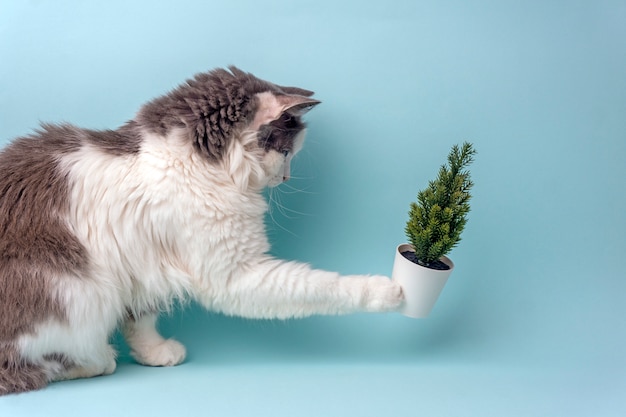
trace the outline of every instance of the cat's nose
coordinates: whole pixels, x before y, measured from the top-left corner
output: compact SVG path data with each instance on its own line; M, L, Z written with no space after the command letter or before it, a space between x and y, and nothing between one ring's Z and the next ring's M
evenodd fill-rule
M285 182L289 180L290 178L290 159L288 156L285 160L283 167L283 182Z

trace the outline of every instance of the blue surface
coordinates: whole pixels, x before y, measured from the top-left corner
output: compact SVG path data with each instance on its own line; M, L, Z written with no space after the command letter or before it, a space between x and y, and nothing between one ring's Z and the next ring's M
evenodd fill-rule
M67 121L91 128L113 128L130 118L142 103L168 90L196 72L233 63L267 80L313 89L324 103L308 115L310 128L306 147L294 163L294 179L272 197L281 201L267 220L275 255L346 273L390 273L395 245L404 241L403 229L409 202L435 173L453 143L471 140L479 152L471 173L476 184L470 220L461 245L451 253L456 269L429 319L413 320L394 314L312 318L289 322L248 321L208 314L191 305L162 320L162 331L188 345L189 358L181 367L153 369L134 365L119 337L120 365L113 376L54 384L42 392L0 398L0 416L145 415L301 416L326 415L531 416L626 416L626 275L621 265L626 249L626 4L622 1L442 1L434 2L281 1L71 2L9 1L0 1L0 142L28 133L41 121Z

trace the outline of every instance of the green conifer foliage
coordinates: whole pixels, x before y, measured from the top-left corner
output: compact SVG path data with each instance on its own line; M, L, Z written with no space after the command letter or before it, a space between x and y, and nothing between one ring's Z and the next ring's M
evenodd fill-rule
M470 210L469 201L471 197L470 190L473 184L470 178L470 173L466 169L473 161L475 151L472 144L465 142L461 147L454 145L449 153L447 165L442 165L439 171L438 176L434 181L430 181L428 187L417 194L417 202L411 203L408 220L405 231L409 241L413 246L420 264L427 266L449 252L461 239L461 234L467 222L467 214Z

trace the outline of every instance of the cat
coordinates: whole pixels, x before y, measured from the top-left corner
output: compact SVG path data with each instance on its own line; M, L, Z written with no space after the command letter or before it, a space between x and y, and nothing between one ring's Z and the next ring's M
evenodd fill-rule
M272 84L234 67L199 73L167 94L144 104L134 118L116 130L95 131L66 124L44 124L31 135L13 140L0 154L0 384L0 395L44 388L49 382L111 374L116 369L116 352L109 342L112 333L120 326L137 362L151 366L173 366L185 360L186 348L176 340L163 338L156 330L157 315L178 300L195 300L210 311L249 318L284 319L313 315L395 311L403 302L402 289L385 276L346 276L314 269L303 263L277 260L268 254L270 247L265 234L264 215L268 207L262 191L289 180L291 159L303 146L305 126L301 115L320 103L309 90Z

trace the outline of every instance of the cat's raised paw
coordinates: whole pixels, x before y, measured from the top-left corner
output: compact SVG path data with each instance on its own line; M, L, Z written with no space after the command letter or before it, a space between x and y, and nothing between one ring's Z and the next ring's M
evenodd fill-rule
M384 276L373 276L368 278L367 295L366 294L365 307L366 311L375 312L383 312L394 311L398 309L404 301L404 297L402 289L398 283Z
M141 353L134 351L132 353L133 357L141 364L151 366L174 366L183 362L186 356L186 349L181 343L173 339L167 339L160 343L143 349Z

